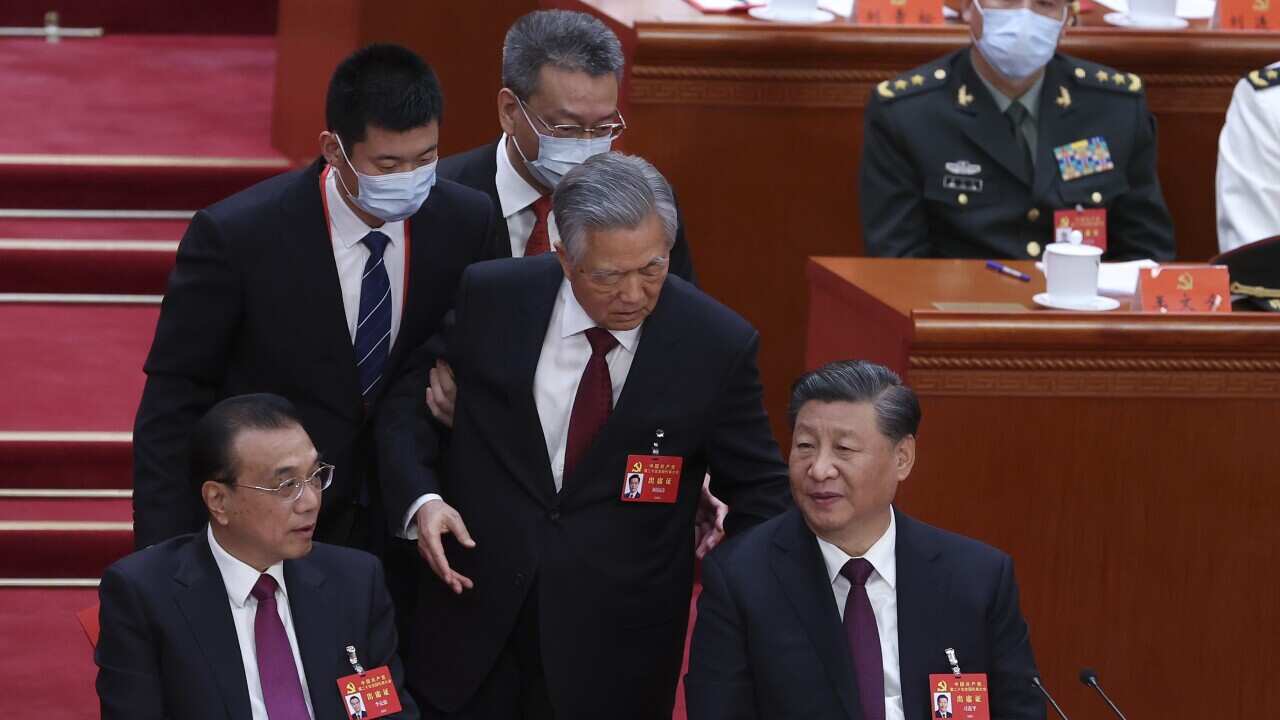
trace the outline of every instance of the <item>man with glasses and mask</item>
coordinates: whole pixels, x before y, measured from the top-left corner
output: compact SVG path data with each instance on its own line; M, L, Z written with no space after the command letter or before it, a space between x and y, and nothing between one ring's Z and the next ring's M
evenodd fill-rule
M565 175L553 196L561 236L555 254L477 264L464 273L448 355L459 382L448 474L424 474L405 500L431 493L419 515L419 546L434 574L424 574L407 660L409 683L427 718L670 718L681 663L695 563L690 537L704 475L710 470L712 489L730 504L726 526L730 534L775 516L787 507L786 472L764 410L756 359L759 336L741 317L667 271L677 226L672 190L654 167L641 158L609 153L591 157ZM431 460L438 443L417 436L414 443L387 446L406 458ZM625 497L624 480L634 472L645 478L638 497Z
M463 267L484 258L494 216L490 201L481 193L435 176L443 98L434 73L420 57L396 45L372 45L346 58L333 73L326 101L326 130L319 135L320 157L308 167L267 180L195 214L180 245L145 370L148 377L134 427L134 503L136 544L141 547L202 528L205 514L196 499L186 492L187 437L196 420L222 397L249 392L272 392L288 397L337 469L314 533L322 540L381 552L389 532L373 467L384 396L411 352L436 333L451 306Z
M618 108L618 96L625 63L621 45L615 34L599 19L587 13L559 10L541 10L520 17L507 32L502 51L502 87L497 96L498 119L503 135L495 142L441 160L440 175L487 193L506 222L498 225L494 253L512 257L534 256L555 248L559 236L550 196L564 175L590 156L608 152L627 126ZM677 235L670 259L669 272L693 282L693 269L682 226L677 216Z
M322 461L292 404L277 395L260 394L231 397L215 405L193 426L189 446L190 479L185 486L206 508L207 525L195 533L174 538L132 554L106 569L99 589L101 632L95 655L102 718L242 718L246 720L348 718L346 695L335 682L356 672L351 665L358 662L368 673L388 672L404 718L420 717L414 701L404 690L391 603L379 561L364 552L313 542L324 491L333 481L334 467Z
M875 86L866 114L860 192L863 237L869 256L1037 259L1064 222L1100 244L1105 233L1105 260L1172 259L1175 252L1173 228L1156 173L1156 131L1140 77L1055 52L1071 12L1067 0L964 0L961 15L971 29L973 45Z

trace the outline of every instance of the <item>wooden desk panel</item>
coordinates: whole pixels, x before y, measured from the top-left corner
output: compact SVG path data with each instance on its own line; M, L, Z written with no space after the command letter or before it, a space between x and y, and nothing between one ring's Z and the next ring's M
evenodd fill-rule
M1080 666L1095 666L1112 696L1134 717L1175 709L1178 717L1244 717L1263 701L1273 639L1280 635L1280 583L1269 570L1280 558L1280 527L1273 520L1280 451L1272 429L1280 426L1280 317L1268 314L1161 316L1126 313L1081 314L1031 310L1030 296L1043 288L993 274L974 261L910 261L822 258L809 266L811 301L807 363L811 366L849 356L882 361L901 372L920 395L923 411L918 464L898 497L903 509L923 519L994 544L1013 554L1042 674L1072 718L1109 718L1106 709L1074 679ZM950 313L932 309L935 300L1016 303L1029 310L1009 313ZM1184 672L1196 675L1194 684L1168 681Z

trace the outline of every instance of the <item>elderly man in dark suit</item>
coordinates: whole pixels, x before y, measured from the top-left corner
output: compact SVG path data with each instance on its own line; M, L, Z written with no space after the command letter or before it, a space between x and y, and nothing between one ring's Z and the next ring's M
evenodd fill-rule
M907 479L915 462L920 409L915 395L887 368L856 360L827 365L800 378L793 387L791 406L793 441L790 456L790 481L797 508L752 530L708 557L702 568L702 587L686 685L689 720L821 718L848 720L925 720L933 714L929 674L951 672L947 649L952 649L963 672L988 674L990 718L1044 720L1046 707L1031 681L1037 672L1009 557L996 549L914 520L891 505L899 484Z
M312 542L324 491L333 479L333 466L322 462L293 405L278 396L259 394L224 399L195 424L190 442L191 481L186 486L207 508L208 525L197 533L174 538L132 554L107 569L100 585L101 636L96 651L101 717L107 720L142 718L289 720L340 720L348 717L346 702L335 681L356 672L355 662L370 672L387 665L403 709L396 717L418 718L417 706L404 690L391 603L378 560L364 552Z
M730 535L786 509L785 468L767 422L755 360L759 336L742 318L666 270L676 228L671 190L655 168L638 158L611 153L590 158L565 176L554 196L562 237L557 253L531 259L494 261L470 267L463 279L449 354L459 382L448 474L435 474L429 466L402 477L393 499L401 508L428 494L419 514L420 546L436 576L425 576L408 659L410 684L429 718L670 718L682 655L693 576L693 548L689 540L704 474L709 467L713 489L731 508L726 524ZM385 444L382 452L402 455L388 467L427 459L434 443ZM624 481L630 473L643 473L647 488L637 500L624 498ZM404 402L420 404L421 384L406 391Z
M222 397L249 392L275 392L291 399L337 472L316 531L321 540L376 550L387 540L379 489L372 471L380 402L412 351L437 332L452 303L463 267L483 257L493 218L492 206L482 193L435 177L442 98L434 73L418 56L403 48L377 44L358 51L338 65L331 80L326 105L327 130L320 134L321 158L306 168L265 181L197 213L180 245L145 368L148 377L134 427L134 503L136 543L140 548L203 527L204 511L186 490L186 438L194 422Z

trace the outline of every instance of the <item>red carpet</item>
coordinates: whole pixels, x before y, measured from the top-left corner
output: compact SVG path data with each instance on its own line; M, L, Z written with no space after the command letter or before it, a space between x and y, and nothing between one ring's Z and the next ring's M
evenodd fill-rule
M179 241L186 229L189 220L119 220L97 219L24 219L0 218L0 238L9 239L123 240L131 241L138 240Z
M98 705L94 685L96 671L90 647L76 617L78 611L97 602L97 589L79 589L1 588L0 593L0 645L5 651L0 663L5 695L21 706L21 716L46 720L84 720L98 717Z
M2 206L11 208L151 209L198 209L287 168L288 162L270 146L270 122L274 80L275 38L268 36L117 35L95 40L51 44L35 39L0 39L0 94L8 111L0 115L0 186L5 188Z
M6 499L0 500L0 578L98 578L109 564L133 551L131 499Z
M86 220L38 219L12 220L0 219L0 292L53 293L162 294L174 262L176 246L187 226L187 220Z
M152 0L60 0L56 4L45 0L6 0L0 8L0 26L43 26L44 13L50 9L57 9L60 15L60 25L64 27L103 27L108 34L137 33L263 34L275 35L278 3L273 0L221 0L215 3L198 0L159 2Z

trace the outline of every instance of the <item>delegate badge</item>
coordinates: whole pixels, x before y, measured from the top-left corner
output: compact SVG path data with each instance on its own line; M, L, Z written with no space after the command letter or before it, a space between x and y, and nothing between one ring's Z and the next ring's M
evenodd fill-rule
M1070 242L1071 231L1080 231L1083 244L1093 246L1105 251L1107 247L1107 232L1106 209L1101 208L1076 210L1058 210L1054 211L1055 242Z
M954 718L958 720L990 720L989 699L986 673L975 673L953 674L929 674L930 698L930 718Z
M402 709L389 668L384 665L365 672L342 677L337 682L346 716L353 720L370 720L400 712Z
M628 455L626 467L622 482L621 499L625 502L672 503L677 501L683 458L677 456L643 455Z
M1105 138L1099 136L1080 140L1054 148L1053 153L1059 167L1062 180L1067 181L1114 169L1114 165Z

